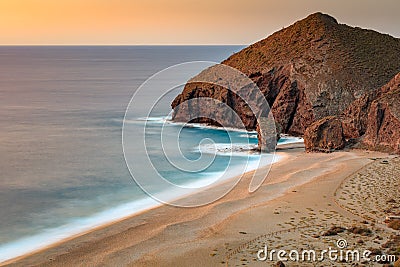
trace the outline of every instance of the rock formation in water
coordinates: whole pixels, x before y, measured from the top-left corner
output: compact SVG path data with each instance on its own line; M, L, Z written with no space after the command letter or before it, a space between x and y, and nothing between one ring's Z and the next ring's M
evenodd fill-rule
M339 116L344 120L343 125L344 135L348 138L357 138L367 133L368 115L372 99L377 99L376 89L389 82L392 77L400 71L400 40L378 32L340 24L333 17L320 13L316 13L285 28L231 56L221 63L237 69L250 77L263 93L282 132L296 136L302 136L310 125L328 116ZM240 97L226 89L207 84L194 84L188 83L181 94L171 103L174 110L173 120L186 122L191 110L200 109L207 109L207 107L197 106L194 100L187 106L181 104L190 99L202 97L214 98L232 107L248 130L257 129L256 117ZM204 117L196 121L213 124L215 122ZM372 142L373 134L369 132L365 142ZM225 119L223 114L219 114L217 118ZM350 113L352 120L345 121ZM230 121L233 127L238 122Z

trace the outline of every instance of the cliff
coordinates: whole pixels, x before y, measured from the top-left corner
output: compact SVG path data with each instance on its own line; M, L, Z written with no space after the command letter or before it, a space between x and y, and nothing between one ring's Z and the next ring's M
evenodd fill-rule
M367 148L391 152L400 153L400 72L385 86L380 89L378 94L376 92L376 98L371 101L368 112L365 135L361 139L361 144L365 145Z
M400 153L400 89L400 72L392 80L382 87L371 92L365 94L350 104L348 108L337 118L335 116L336 128L333 132L332 124L329 131L321 131L321 129L327 128L326 118L317 121L307 129L304 136L307 151L332 151L326 148L327 140L337 146L333 149L339 149L345 139L352 140L352 142L357 147L365 148L387 152ZM337 122L340 122L340 127Z
M347 112L353 112L360 117L349 123L343 129L345 137L360 137L367 131L365 118L371 103L370 99L376 99L375 95L369 95L390 81L400 70L400 39L373 31L340 24L333 17L320 13L316 13L285 28L231 56L221 63L237 69L250 77L263 93L282 132L297 136L302 136L311 124L328 116L342 116ZM201 97L208 97L217 99L229 105L238 115L248 130L254 130L257 126L257 121L255 116L248 112L246 105L238 96L209 84L205 85L188 83L181 94L177 96L172 105L174 111L173 120L180 121L186 121L189 116L188 112L194 108L206 109L208 107L194 107L195 102L191 102L191 107L181 109L178 105L190 99ZM355 101L360 102L357 106L360 110L348 110L350 105ZM206 118L201 118L200 122L211 123L215 122Z

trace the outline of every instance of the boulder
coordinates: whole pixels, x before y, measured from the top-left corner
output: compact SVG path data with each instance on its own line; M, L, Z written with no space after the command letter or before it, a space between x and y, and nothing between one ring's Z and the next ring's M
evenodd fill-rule
M340 120L336 117L330 116L317 121L307 128L304 135L304 139L306 151L310 151L331 152L335 150L343 149L345 146L345 141L342 124Z

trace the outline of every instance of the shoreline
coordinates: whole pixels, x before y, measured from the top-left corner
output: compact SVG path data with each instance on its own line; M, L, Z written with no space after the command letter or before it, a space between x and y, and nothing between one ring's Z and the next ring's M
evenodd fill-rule
M337 163L345 160L363 158L364 166L367 161L365 151L336 152L331 154L306 154L303 147L295 144L281 145L276 154L286 158L272 165L271 171L279 172L263 183L262 188L251 194L247 192L247 179L254 171L244 174L238 185L223 198L207 206L195 208L178 208L162 205L96 228L81 234L62 241L41 250L1 263L1 265L11 264L16 266L42 264L54 265L57 261L60 264L65 261L73 264L74 254L87 255L84 251L89 252L101 245L101 240L118 239L117 243L121 243L120 237L127 234L134 234L135 238L129 245L138 247L132 253L128 262L146 261L147 249L139 249L144 243L158 240L157 244L168 247L168 238L162 237L167 231L170 236L171 229L181 224L193 224L190 228L198 233L208 232L214 228L219 228L231 218L250 209L265 205L278 199L283 198L296 188L315 181L320 176L335 170L335 164L328 164L332 160ZM322 164L317 161L307 166L303 166L307 159L323 159L325 165L323 169L316 169L315 164ZM133 233L146 233L142 238ZM200 197L208 192L199 192L197 197ZM302 169L295 168L299 161ZM213 214L213 210L218 210L217 215ZM98 264L98 259L90 259ZM196 224L201 220L207 223ZM118 248L111 248L112 251L118 251ZM268 192L268 196L263 195L262 192ZM230 208L222 207L225 205L231 206ZM161 214L163 219L157 219ZM70 252L63 256L66 251Z
M85 235L110 226L116 224L125 220L133 218L147 212L161 207L166 205L155 200L151 198L142 200L146 200L158 202L156 204L142 209L138 211L128 215L114 219L112 219L109 221L89 228L82 231L79 231L61 239L56 241L32 250L25 253L0 262L0 266L9 265L7 264L13 263L30 256L47 250ZM203 189L205 190L212 189L217 186L225 184L232 180L236 179L236 177L243 176L249 173L255 172L258 168L240 175L236 175L228 179L221 181L209 188ZM175 199L181 199L188 198L195 195L199 194L203 192L203 190L201 190L193 194L181 196ZM284 160L284 156L277 156L275 152L273 163L274 164L282 160ZM278 146L283 146L294 144L299 144L302 142L288 142ZM28 239L32 237L24 237L9 243L12 244L21 240ZM269 164L259 167L262 168L268 168ZM50 232L58 228L49 229ZM130 203L126 203L118 206L119 207ZM92 215L94 216L102 213L102 212ZM39 237L42 234L38 234Z

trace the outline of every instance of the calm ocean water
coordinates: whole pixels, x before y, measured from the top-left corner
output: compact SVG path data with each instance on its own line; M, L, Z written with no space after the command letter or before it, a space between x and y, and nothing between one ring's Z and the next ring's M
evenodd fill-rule
M125 110L133 93L149 76L169 66L187 61L204 60L219 62L243 47L237 46L140 46L136 47L0 47L0 130L0 261L13 257L93 227L131 214L158 203L142 192L131 177L124 160L121 142L121 129ZM243 161L243 156L229 158L222 154L217 156L212 166L200 174L186 175L164 165L159 149L155 146L150 154L159 164L160 171L177 184L189 184L202 179L207 179L224 170L228 164L240 165ZM196 159L207 144L199 148L200 139L210 138L220 145L232 142L225 131L196 127L184 129L181 133L182 150L188 158ZM151 118L144 118L139 115L130 127L140 127L146 120L156 139L162 120L170 112L167 104L164 111ZM239 144L248 140L255 145L257 141L253 134L234 132L232 141ZM166 130L173 136L179 127L171 123ZM138 154L138 163L142 155Z

